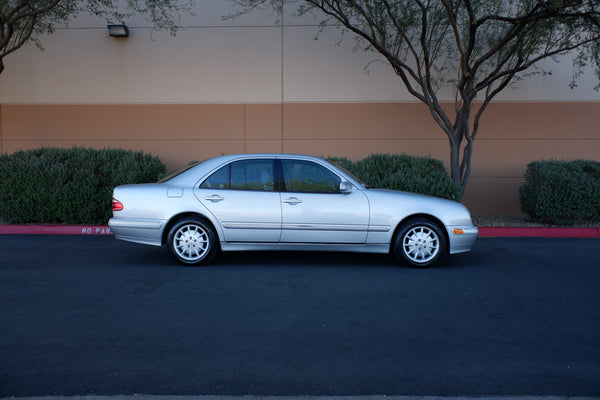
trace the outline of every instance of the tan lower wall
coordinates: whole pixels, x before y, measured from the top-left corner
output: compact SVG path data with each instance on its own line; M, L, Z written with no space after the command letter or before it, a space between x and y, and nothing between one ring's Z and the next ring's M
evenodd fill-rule
M413 155L428 155L442 160L448 165L449 153L446 136L434 123L426 107L418 103L286 103L282 104L160 104L138 105L17 105L5 104L0 106L0 152L6 153L43 146L68 147L75 145L95 148L114 147L144 151L160 156L170 169L178 169L193 160L200 160L223 154L259 152L279 152L302 153L325 156L344 156L356 159L375 153L407 153ZM511 103L493 103L483 117L473 156L473 171L464 201L474 214L519 214L518 194L526 164L533 160L554 158L563 159L585 158L600 161L600 102Z

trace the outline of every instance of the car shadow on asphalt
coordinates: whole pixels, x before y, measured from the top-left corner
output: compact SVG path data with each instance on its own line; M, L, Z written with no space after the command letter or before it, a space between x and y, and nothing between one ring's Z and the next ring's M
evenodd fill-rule
M128 252L126 256L119 256L121 261L131 266L185 268L222 268L246 266L248 267L257 266L264 268L295 267L306 268L315 267L320 268L324 266L331 267L374 268L388 268L417 270L420 268L411 268L396 261L391 255L383 254L372 254L337 252L301 252L279 251L264 252L260 251L220 253L209 265L196 267L178 264L168 253L166 247L142 247L143 251ZM474 255L467 253L446 257L438 264L424 269L451 268L459 268L472 267L476 264Z
M259 265L267 267L292 266L304 267L319 266L349 266L360 267L364 266L395 267L398 265L393 258L384 254L369 254L337 252L319 252L273 251L269 252L255 251L250 252L233 252L221 254L213 263L213 265L222 267L230 265Z
M131 245L116 258L112 257L113 263L125 264L130 266L151 267L196 268L221 268L245 266L278 267L284 266L289 267L320 267L325 266L334 267L338 266L343 267L387 267L392 268L403 267L390 256L385 254L369 254L334 252L257 251L230 252L220 253L209 265L196 267L181 265L174 258L170 256L165 246L157 247Z
M391 254L377 254L342 252L303 252L285 251L253 252L236 252L224 253L218 256L211 265L224 267L230 265L255 265L279 267L283 265L304 267L317 266L364 267L405 268L415 270L421 269L407 266L399 262ZM483 257L476 253L462 253L444 257L438 264L422 269L454 268L474 267Z
M215 267L224 268L233 266L290 267L320 267L324 266L335 267L366 267L419 269L406 266L396 261L394 257L388 254L353 253L348 252L290 251L244 251L240 252L226 252L220 254L208 265L199 268L211 268ZM179 264L170 255L165 247L146 246L132 243L119 242L120 249L115 249L118 257L112 256L112 263L126 264L132 266L149 267L198 268ZM457 254L445 257L440 263L424 269L451 268L471 268L479 264L483 257L475 247L473 252Z

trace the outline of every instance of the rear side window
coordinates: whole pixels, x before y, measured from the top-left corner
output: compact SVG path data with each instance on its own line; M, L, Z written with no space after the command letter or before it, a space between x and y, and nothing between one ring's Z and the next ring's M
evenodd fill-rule
M201 188L218 189L230 189L230 165L228 164L218 170L214 173L207 179L201 184Z
M274 191L275 187L274 170L274 160L244 160L231 163L219 169L203 182L200 187L206 189L222 189L241 190L264 191Z
M341 180L337 175L320 165L312 162L299 160L281 160L282 167L285 186L285 190L289 192L302 192L325 193L339 193Z

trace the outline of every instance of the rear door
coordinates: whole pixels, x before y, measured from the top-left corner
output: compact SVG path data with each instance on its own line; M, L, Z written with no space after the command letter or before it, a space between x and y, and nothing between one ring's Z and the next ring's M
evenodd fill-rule
M220 168L200 184L199 188L194 189L196 196L210 211L219 222L224 233L224 240L230 242L278 242L281 234L281 208L280 195L277 189L275 177L275 159L254 159L234 161Z

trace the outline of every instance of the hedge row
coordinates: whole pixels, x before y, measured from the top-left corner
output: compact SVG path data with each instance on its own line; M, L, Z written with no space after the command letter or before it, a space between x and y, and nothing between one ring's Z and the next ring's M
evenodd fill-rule
M352 161L346 158L329 158L329 160L337 164L355 175L367 184L374 187L419 193L449 199L460 199L461 188L453 182L442 162L429 157L415 157L404 154L399 155L377 154L358 161Z
M138 152L115 149L96 150L74 147L69 149L47 148L16 152L10 155L0 155L0 220L7 223L105 224L111 215L111 200L113 188L121 184L155 182L166 174L166 168L157 157ZM532 161L527 167L524 184L520 189L520 200L522 209L533 221L561 225L567 225L587 221L600 221L600 163L592 161L550 161ZM442 162L428 157L377 154L358 161L352 161L346 158L328 158L372 186L419 193L450 199L459 199L460 187L452 182Z
M600 162L582 160L572 161L564 161L550 160L548 161L535 161L528 164L525 176L525 184L520 187L520 202L522 211L529 215L532 220L537 222L560 225L570 225L581 222L590 221L600 221Z
M138 152L115 149L96 150L74 147L69 149L57 148L43 148L26 151L18 151L10 155L0 155L0 220L7 223L106 224L111 215L111 207L112 191L115 186L130 183L154 182L166 173L165 165L156 157Z

